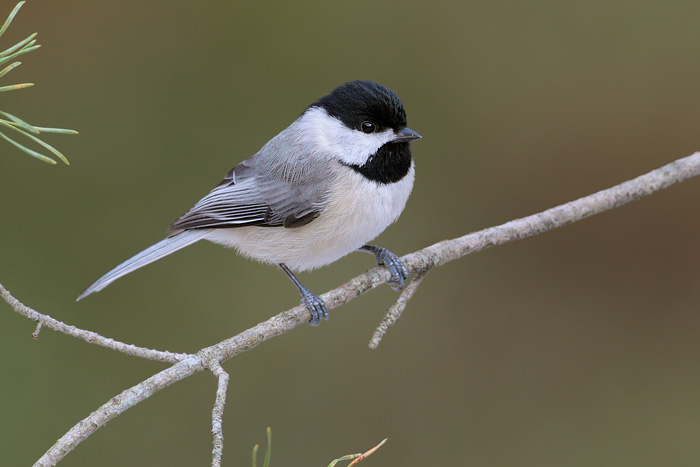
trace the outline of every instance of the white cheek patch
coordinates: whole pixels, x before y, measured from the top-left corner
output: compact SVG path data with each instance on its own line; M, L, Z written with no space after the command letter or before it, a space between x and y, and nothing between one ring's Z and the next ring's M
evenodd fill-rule
M364 165L371 156L376 153L379 148L396 137L392 129L388 129L378 133L366 134L361 131L348 128L338 119L329 115L324 108L316 107L308 110L299 120L299 124L303 132L318 153L335 158L349 165Z

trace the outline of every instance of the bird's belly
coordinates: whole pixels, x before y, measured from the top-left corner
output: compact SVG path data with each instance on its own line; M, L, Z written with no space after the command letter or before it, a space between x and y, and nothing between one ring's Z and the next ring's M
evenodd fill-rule
M352 252L374 239L398 218L404 208L413 184L414 172L413 165L408 174L400 181L393 184L379 184L368 180L354 172L337 183L330 202L318 217L308 224L297 228L251 226L226 229L213 229L206 239L211 241L236 248L241 254L263 262L274 263L283 263L295 270L310 270L329 264Z

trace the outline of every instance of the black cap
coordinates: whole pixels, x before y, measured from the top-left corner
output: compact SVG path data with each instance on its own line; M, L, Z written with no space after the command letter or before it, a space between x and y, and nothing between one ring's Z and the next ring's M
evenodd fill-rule
M349 82L337 87L329 94L321 98L309 107L320 107L325 109L328 114L341 120L347 127L359 130L362 123L368 121L377 125L379 130L390 128L397 131L407 126L406 115L402 102L392 90L380 84L369 81L358 80Z

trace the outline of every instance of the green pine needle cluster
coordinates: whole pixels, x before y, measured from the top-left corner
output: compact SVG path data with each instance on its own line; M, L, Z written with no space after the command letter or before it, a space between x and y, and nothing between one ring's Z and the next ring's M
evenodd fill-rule
M31 140L68 165L69 163L65 156L52 146L39 139L37 135L44 133L77 134L75 130L39 127L32 125L9 113L0 110L0 126L19 134ZM0 70L0 79L22 63L17 61L11 62L19 56L37 49L41 46L36 43L35 37L38 34L34 33L22 41L0 53L0 67L6 66ZM48 156L27 147L0 131L0 137L24 152L38 159L51 164L56 164L55 160ZM1 38L25 1L21 1L14 8L0 30ZM33 86L32 82L5 86L0 86L0 92L17 90Z
M263 467L269 467L270 462L271 450L271 430L269 426L267 429L267 442L268 442L265 456L264 460ZM259 446L256 444L253 449L252 456L252 466L257 467L257 454Z

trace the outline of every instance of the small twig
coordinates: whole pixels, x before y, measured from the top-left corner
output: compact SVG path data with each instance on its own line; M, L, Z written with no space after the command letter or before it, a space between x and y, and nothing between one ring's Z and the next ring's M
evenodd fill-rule
M399 318L416 291L430 270L426 270L416 274L406 287L402 292L394 305L388 310L379 326L376 328L368 346L372 349L376 349L389 327L393 326Z
M361 454L356 458L349 465L349 467L358 463L365 459L371 455L375 452L388 441L388 438L386 438L376 446Z
M210 368L212 372L218 379L215 404L212 413L212 426L213 440L212 463L212 467L220 467L223 451L223 423L222 419L223 415L224 407L226 400L226 395L229 379L228 373L224 371L219 363L215 361Z
M330 463L328 467L334 467L339 462L347 460L354 460L347 466L349 467L357 464L371 455L387 442L388 439L384 439L384 440L374 447L363 453L347 455L340 458L336 459Z
M34 331L32 334L32 338L35 340L38 340L40 332L42 327L42 323L40 322L38 322Z
M632 180L540 213L454 239L442 241L403 257L403 261L410 272L417 273L442 265L471 253L548 231L622 205L700 174L700 153L695 153ZM304 306L297 306L220 343L202 350L195 355L169 354L178 358L186 358L115 397L73 427L44 454L35 465L40 466L54 465L92 433L120 414L164 388L197 372L214 367L210 362L211 355L216 355L216 361L220 363L255 347L265 341L282 334L308 321L311 315ZM390 279L390 274L384 267L372 269L322 296L329 310L339 307ZM36 321L45 316L42 324L59 328L67 326L35 311L21 304L0 285L0 296L21 314Z
M23 304L18 300L0 283L0 297L4 299L17 313L33 321L37 322L37 326L32 335L33 339L38 339L39 331L43 325L51 329L103 347L129 355L168 363L176 363L185 359L194 356L193 355L154 350L120 342L113 339L102 336L94 332L81 329L74 326L68 325L47 315L40 313L33 309Z

